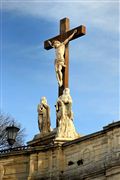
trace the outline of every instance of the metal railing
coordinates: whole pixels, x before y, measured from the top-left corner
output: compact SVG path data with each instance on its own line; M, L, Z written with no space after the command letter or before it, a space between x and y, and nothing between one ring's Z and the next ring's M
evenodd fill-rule
M20 151L31 150L33 148L30 146L19 146L21 147L17 147L6 149L4 149L0 150L0 155L3 154L10 153L11 152Z

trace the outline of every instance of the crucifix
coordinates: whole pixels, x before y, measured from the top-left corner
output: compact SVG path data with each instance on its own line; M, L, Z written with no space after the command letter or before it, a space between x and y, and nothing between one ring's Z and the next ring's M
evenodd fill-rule
M59 48L59 44L61 45L61 49L65 48L64 49L64 54L62 51L62 56L65 56L61 59L64 60L60 62L60 74L62 77L62 79L59 84L58 97L63 94L63 91L64 89L69 87L69 41L73 40L86 34L86 27L82 25L75 28L71 30L69 30L69 19L67 18L65 18L60 20L60 35L54 37L49 39L44 42L44 47L47 51L48 50L54 47L56 49L59 51L60 48ZM56 62L57 58L55 61L56 66L56 68L58 64ZM55 53L59 56L59 52ZM54 45L51 43L54 42ZM58 46L59 49L58 49L57 49ZM57 43L58 45L56 45ZM56 71L57 73L57 70Z

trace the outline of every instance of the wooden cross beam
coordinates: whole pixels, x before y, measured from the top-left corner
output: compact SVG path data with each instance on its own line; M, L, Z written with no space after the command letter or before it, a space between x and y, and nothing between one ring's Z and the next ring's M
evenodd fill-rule
M60 35L56 36L45 41L44 42L44 48L47 50L51 49L52 47L49 43L48 41L53 42L54 40L58 40L58 41L62 42L66 39L73 33L76 28L77 32L77 34L76 32L70 41L80 37L86 34L86 27L82 25L75 28L71 30L69 30L69 19L67 18L65 18L60 20ZM64 53L65 63L66 67L64 67L62 68L63 78L63 85L60 87L59 88L58 96L62 95L64 89L69 87L69 46L68 48L69 44L70 43L68 43L65 48L65 55Z

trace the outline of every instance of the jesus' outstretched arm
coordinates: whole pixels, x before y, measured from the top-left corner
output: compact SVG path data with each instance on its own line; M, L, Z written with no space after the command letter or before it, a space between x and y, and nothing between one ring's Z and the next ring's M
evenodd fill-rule
M77 33L77 29L75 29L71 35L63 42L65 46L71 39L72 39L75 33Z

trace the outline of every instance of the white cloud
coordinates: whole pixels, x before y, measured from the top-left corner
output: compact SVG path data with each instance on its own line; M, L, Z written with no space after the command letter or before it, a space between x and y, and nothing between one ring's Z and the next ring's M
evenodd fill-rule
M58 22L60 18L68 17L70 18L72 26L76 26L78 23L82 24L86 24L86 26L92 26L100 28L104 30L111 31L118 31L119 26L118 28L119 5L117 1L104 1L100 2L96 1L79 1L75 2L69 1L59 2L53 1L49 2L45 1L21 1L17 0L15 1L5 0L7 1L3 1L3 9L7 10L8 11L13 11L21 15L30 15L38 18L42 18L45 20Z

